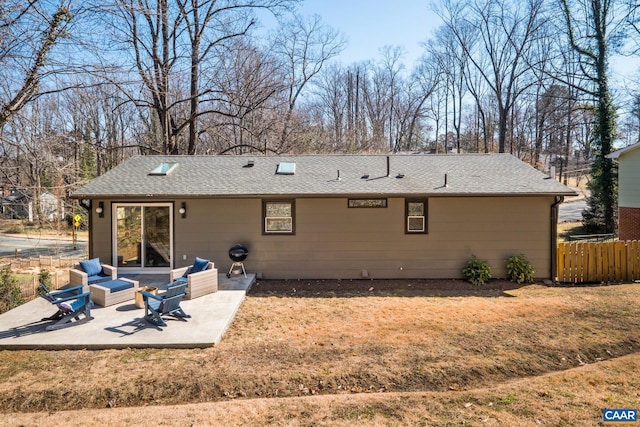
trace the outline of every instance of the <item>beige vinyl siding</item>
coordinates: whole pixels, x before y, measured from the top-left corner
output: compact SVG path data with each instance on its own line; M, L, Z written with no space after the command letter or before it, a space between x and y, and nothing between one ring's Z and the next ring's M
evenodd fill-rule
M250 253L244 265L251 271L263 273L265 278L330 278L361 279L362 270L366 270L371 278L438 278L459 277L464 262L473 254L489 261L496 277L505 277L505 261L508 256L523 253L529 258L540 277L548 277L550 253L550 197L515 198L430 198L429 203L429 235L408 235L404 233L404 198L389 198L389 208L348 209L346 198L318 199L296 199L296 235L262 235L261 199L201 201L190 201L189 222L176 221L176 262L187 264L196 256L210 256L222 271L227 271L231 263L226 251L237 242L248 245ZM182 261L182 253L188 253L188 262Z
M196 256L212 260L215 264L219 271L229 268L231 261L228 256L227 250L235 244L253 241L261 234L261 201L257 199L222 199L218 200L187 200L187 218L175 218L174 223L174 236L175 266L179 267L192 264ZM187 255L187 260L183 260L183 255Z
M624 207L640 208L640 149L635 149L621 155L619 159L619 206Z
M506 277L506 258L513 255L524 254L534 267L537 277L548 277L550 268L551 233L550 210L553 202L552 198L469 198L435 199L430 200L430 214L434 221L429 234L434 238L428 250L436 268L440 265L443 272L463 268L459 260L466 260L473 254L488 261L492 268L494 277Z
M262 235L262 198L248 199L176 200L175 207L184 201L187 206L187 218L174 214L174 265L178 267L191 264L196 256L212 259L221 273L226 273L231 265L227 252L230 247L239 243L246 244L250 252L244 264L249 272L262 273L264 278L309 279L360 279L364 269L372 279L393 278L458 278L465 262L474 254L489 261L496 277L505 277L506 257L523 253L535 267L537 277L548 277L550 268L550 208L554 197L433 197L428 200L428 234L405 234L405 198L388 198L388 208L348 208L347 198L299 198L295 200L296 235ZM109 214L94 220L94 241L102 242L93 245L94 253L111 258L110 208Z
M112 218L111 203L107 200L92 200L92 209L90 213L90 218L92 230L90 245L91 245L91 256L100 258L101 263L112 264L112 245L111 240L112 236L111 223ZM100 201L104 202L104 206L103 211L104 215L101 219L95 211Z

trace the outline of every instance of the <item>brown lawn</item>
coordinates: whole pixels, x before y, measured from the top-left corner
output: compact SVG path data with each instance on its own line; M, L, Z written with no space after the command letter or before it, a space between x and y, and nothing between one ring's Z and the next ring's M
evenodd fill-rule
M204 350L10 351L0 352L0 408L8 425L134 425L163 419L162 425L381 425L576 425L598 425L603 407L640 408L640 379L636 373L640 362L640 284L576 287L518 286L509 282L493 281L486 287L475 287L463 281L442 281L261 281L254 287L220 346Z

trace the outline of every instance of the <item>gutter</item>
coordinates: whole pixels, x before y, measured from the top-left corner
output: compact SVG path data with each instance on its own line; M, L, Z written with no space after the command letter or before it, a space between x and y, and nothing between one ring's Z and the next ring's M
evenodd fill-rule
M564 200L564 196L555 196L554 202L551 206L551 212L550 219L551 225L550 248L551 246L550 278L552 282L556 282L557 262L557 243L558 236L557 229L559 206Z

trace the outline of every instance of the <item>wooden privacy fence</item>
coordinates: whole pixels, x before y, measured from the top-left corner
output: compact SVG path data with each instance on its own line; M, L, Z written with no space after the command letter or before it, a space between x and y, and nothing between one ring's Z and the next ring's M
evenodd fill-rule
M614 242L583 242L563 243L558 245L557 280L561 282L579 283L590 282L616 282L640 280L640 241L616 241Z

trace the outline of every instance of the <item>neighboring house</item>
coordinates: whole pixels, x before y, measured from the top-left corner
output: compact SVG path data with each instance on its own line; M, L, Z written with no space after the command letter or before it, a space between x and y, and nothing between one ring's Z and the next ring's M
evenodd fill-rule
M6 218L24 218L31 222L34 221L35 214L31 195L30 197L27 192L11 189L8 194L1 199L0 206L2 216ZM42 219L48 221L53 221L59 219L64 219L64 202L50 192L46 191L40 194L39 199L40 214L42 215Z
M618 161L618 236L620 240L640 240L640 143L637 143L607 155L607 157Z
M495 277L506 277L506 258L523 253L532 264L539 279L555 277L557 205L575 192L508 154L471 154L463 155L390 155L226 156L138 156L128 160L84 186L72 195L90 210L89 254L118 266L120 272L168 272L169 268L190 265L196 256L211 259L222 272L231 265L227 250L238 243L248 246L249 253L245 263L246 269L268 279L461 278L460 270L474 254L490 263Z
M5 218L17 219L20 218L28 218L30 210L30 203L29 199L25 193L12 189L5 193L0 200L0 207L2 215Z
M49 221L64 220L64 201L53 194L47 191L45 191L39 195L40 213L45 221Z

